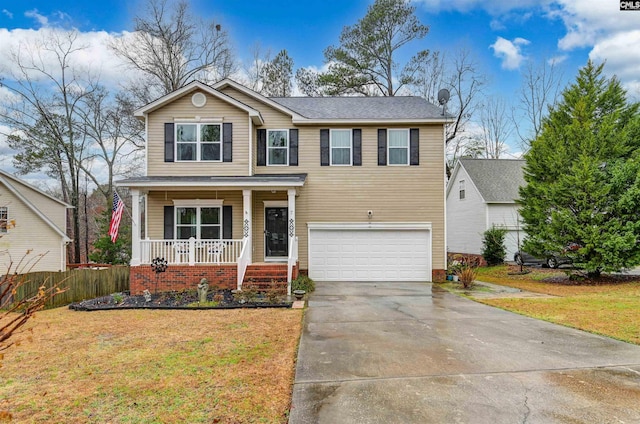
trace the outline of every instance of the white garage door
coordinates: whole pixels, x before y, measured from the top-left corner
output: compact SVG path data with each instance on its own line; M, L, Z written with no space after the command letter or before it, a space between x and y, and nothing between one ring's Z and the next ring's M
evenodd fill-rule
M311 278L321 281L431 281L431 245L430 230L423 228L408 229L386 228L315 228L309 227L309 274Z

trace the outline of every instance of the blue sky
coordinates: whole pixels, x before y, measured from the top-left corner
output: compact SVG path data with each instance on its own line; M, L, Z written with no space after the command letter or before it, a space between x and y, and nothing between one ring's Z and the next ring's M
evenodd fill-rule
M489 81L486 93L502 97L513 104L516 100L523 69L529 61L555 60L564 75L564 81L573 81L578 69L591 57L597 62L608 61L605 70L609 75L617 74L632 97L640 98L640 12L619 11L619 0L415 0L416 13L422 22L430 27L430 32L424 39L409 45L402 53L405 57L420 49L436 50L452 53L462 47L468 49ZM274 54L285 48L294 60L294 66L322 68L324 61L323 50L330 45L337 45L341 29L362 17L373 0L298 0L191 0L193 12L205 19L215 19L228 31L238 57L248 62L251 48L257 42ZM121 78L121 73L104 45L105 40L133 30L133 18L145 2L138 0L105 0L97 2L70 0L25 0L12 2L0 0L0 56L11 45L47 27L77 28L86 43L94 45L88 66L101 66L105 80ZM518 152L514 141L511 146L512 153Z

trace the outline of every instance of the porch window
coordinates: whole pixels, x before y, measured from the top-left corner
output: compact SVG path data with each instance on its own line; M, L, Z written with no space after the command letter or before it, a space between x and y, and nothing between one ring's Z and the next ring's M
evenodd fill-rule
M267 130L267 166L281 165L288 166L289 140L289 130Z
M176 156L178 161L221 161L222 127L220 124L175 124L176 138Z
M177 239L188 239L191 237L198 239L220 239L222 231L222 207L199 207L176 207L176 229L175 233Z
M352 134L351 130L345 129L330 130L330 145L331 165L352 165Z
M409 165L409 131L406 129L388 129L388 165Z
M8 208L6 207L0 207L0 233L7 233L8 229Z

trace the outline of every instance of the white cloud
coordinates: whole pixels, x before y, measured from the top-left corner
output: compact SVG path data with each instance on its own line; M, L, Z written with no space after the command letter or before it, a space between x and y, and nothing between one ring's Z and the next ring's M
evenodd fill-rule
M520 0L516 1L510 0L493 0L489 1L483 0L417 0L416 3L420 3L424 5L426 10L434 13L443 10L453 10L463 12L467 12L479 9L483 9L494 15L500 15L515 10L521 10L531 8L548 2L548 0Z
M568 55L557 55L559 56L555 56L548 59L547 62L551 66L560 64L565 61L568 57Z
M13 19L13 13L9 11L6 9L2 9L2 13L8 17L9 19Z
M114 34L103 31L92 31L88 32L76 32L77 37L73 46L84 47L72 55L72 66L82 71L88 71L94 77L99 77L100 82L110 88L118 88L120 84L129 78L134 76L134 72L125 69L123 61L108 48L109 43L116 37L130 37L131 33L124 32L120 34ZM53 35L62 36L67 32L51 28L29 29L18 29L8 30L0 27L0 77L7 77L18 72L18 66L10 59L13 52L19 52L24 55L31 51L36 52L41 49L46 40L52 40ZM42 54L44 66L55 72L59 67L56 58L50 54Z
M605 69L608 74L615 74L623 83L626 89L638 96L637 88L640 84L640 49L630 47L640 45L640 29L635 31L621 32L608 37L604 37L594 46L589 55L590 59L597 63L601 63L606 61Z
M518 37L511 41L498 36L495 43L490 46L494 51L494 55L502 60L501 68L505 69L512 70L518 69L524 58L521 47L530 44L528 40Z
M37 9L32 9L34 10L27 11L23 14L27 17L35 19L41 26L47 26L48 24L48 18L45 16L39 13Z

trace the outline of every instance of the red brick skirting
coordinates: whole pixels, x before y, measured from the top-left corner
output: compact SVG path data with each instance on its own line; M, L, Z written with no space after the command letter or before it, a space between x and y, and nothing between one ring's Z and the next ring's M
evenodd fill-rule
M207 279L211 288L228 289L237 289L237 265L197 265L193 266L183 265L169 265L165 272L156 275L150 265L130 266L130 290L132 295L141 294L146 288L152 293L166 291L180 291L190 289L195 290L202 277Z
M446 280L446 270L440 269L436 270L432 270L432 282L441 282Z

